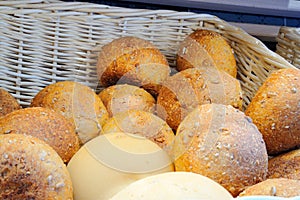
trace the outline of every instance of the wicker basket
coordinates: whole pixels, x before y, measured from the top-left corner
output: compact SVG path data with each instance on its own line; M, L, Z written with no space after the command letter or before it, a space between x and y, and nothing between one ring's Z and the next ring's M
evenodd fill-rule
M272 70L283 68L294 67L278 54L271 51L261 42L240 29L214 16L187 12L179 12L168 10L153 10L124 8L88 3L33 0L21 0L19 1L0 1L0 82L0 86L6 89L17 98L24 107L28 106L33 96L45 86L58 81L67 80L78 81L96 89L98 84L95 66L97 59L97 55L101 46L118 37L132 35L151 41L165 54L171 66L175 66L175 56L179 44L189 33L198 28L215 30L223 35L228 41L234 50L238 66L238 77L241 81L244 92L244 106L247 106L255 92Z
M277 53L283 57L289 62L295 66L300 69L300 28L286 27L281 27L279 31L278 35L276 39L277 40L276 53Z

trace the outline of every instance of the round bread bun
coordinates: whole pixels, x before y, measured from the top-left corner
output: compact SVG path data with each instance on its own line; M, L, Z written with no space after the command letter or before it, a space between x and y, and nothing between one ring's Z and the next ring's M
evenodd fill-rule
M62 81L47 86L38 93L33 99L31 103L31 107L44 107L49 108L61 114L71 121L75 125L77 134L78 134L81 145L100 134L102 126L108 118L108 113L103 103L98 95L90 88L80 83L75 82L71 81Z
M286 198L300 196L300 189L299 191L300 185L300 180L295 180L283 178L276 178L272 179L268 179L266 180L249 187L242 192L239 196L252 196L256 195L265 196L263 195L270 196L284 197Z
M71 175L74 189L74 200L91 199L109 199L122 189L134 181L153 175L161 173L174 171L174 167L168 154L157 145L149 140L143 137L126 133L118 132L101 135L93 139L80 148L80 149L72 158L67 167Z
M198 174L187 172L167 172L164 173L147 177L132 183L124 189L119 192L110 199L113 200L149 200L160 199L185 200L189 199L214 200L222 199L223 200L232 200L233 198L229 192L224 188L220 185L214 181L204 176Z
M175 137L174 133L165 121L155 115L151 113L139 110L129 110L124 112L116 114L116 115L108 120L103 127L103 133L124 132L141 135L147 138L155 143L162 148L166 150L170 149Z
M79 147L79 140L77 135L75 132L75 128L70 121L60 114L47 108L37 107L31 108L26 108L14 111L6 115L0 119L0 134L9 134L13 133L30 135L38 138L42 140L51 146L60 156L64 162L68 162L74 154L78 151Z
M300 100L300 70L290 68L288 69L281 69L274 72L267 78L261 87L260 87L250 103L245 112L254 122L262 134L267 147L268 155L274 155L288 151L300 146Z
M251 121L243 112L236 109L229 105L215 104L205 104L198 107L188 114L178 128L173 145L173 152L175 168L176 171L187 171L201 174L214 180L223 186L234 196L236 196L247 187L255 184L266 179L268 163L268 157L263 139L261 134L256 127Z
M98 57L97 69L97 73L100 80L100 84L105 87L119 83L126 83L134 85L141 86L153 95L157 94L161 84L170 74L170 68L167 60L163 54L152 44L150 42L140 38L127 36L115 39L102 47Z
M17 100L7 91L2 88L0 88L0 117L4 116L9 113L15 110L17 110L21 108L21 107Z
M73 189L71 179L66 167L59 155L47 144L38 138L27 135L19 134L2 134L0 137L0 194L0 199L33 199L37 200L54 199L58 199L73 200Z
M123 112L130 109L141 110L153 113L155 112L155 107L156 101L152 95L142 88L140 88L136 86L124 84L119 84L121 85L114 85L104 89L99 93L99 96L106 107L107 110L110 116L112 116L120 112Z
M189 112L199 105L210 103L226 104L234 106L236 108L242 109L242 90L239 81L226 73L215 69L206 70L195 68L190 68L177 73L167 79L164 83L157 98L157 115L163 119L165 119L172 129L176 130L181 121L182 121Z
M225 39L218 33L210 30L196 30L188 36L185 39L181 44L178 51L177 56L177 70L180 71L189 68L197 67L202 68L209 68L213 67L226 72L235 78L237 74L237 69L235 57L232 49Z
M300 149L299 149L278 155L269 159L268 166L268 178L284 178L295 179L300 180Z

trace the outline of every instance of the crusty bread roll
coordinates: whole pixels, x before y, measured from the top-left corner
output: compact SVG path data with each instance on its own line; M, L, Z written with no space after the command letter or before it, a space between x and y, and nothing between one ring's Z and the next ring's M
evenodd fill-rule
M0 199L15 200L27 199L44 200L56 199L73 200L73 188L70 176L66 167L59 155L47 144L38 138L27 135L19 134L2 134L0 137L0 183Z
M160 199L171 200L222 200L232 200L233 198L229 192L224 188L220 185L214 181L204 176L195 173L185 172L167 172L147 177L132 183L124 189L119 192L110 199L113 200L156 200Z
M165 121L153 114L145 111L137 110L129 110L124 112L116 114L115 116L111 118L104 124L103 129L103 133L124 132L141 135L147 138L166 150L169 150L174 140L174 133Z
M265 145L261 134L256 127L251 121L243 112L236 109L229 105L215 104L206 104L197 107L192 112L187 115L178 128L176 134L173 147L174 162L176 171L187 171L201 174L214 180L230 191L233 196L236 196L247 187L255 184L266 179L267 172L268 158Z
M110 198L126 186L135 181L149 176L166 172L170 172L174 171L174 166L168 154L157 145L144 137L128 133L118 132L98 136L85 144L72 158L67 167L70 173L72 179L74 190L74 200L105 200Z
M300 180L300 172L299 174L300 168L300 149L299 149L278 155L269 159L268 166L268 178L283 178L296 179Z
M178 51L177 56L177 70L181 71L185 69L194 67L203 68L216 68L222 70L226 72L235 78L237 74L237 69L236 62L232 48L222 36L216 32L208 30L199 30L201 29L193 31L189 36L188 35L185 39L181 44Z
M245 189L239 196L271 196L284 197L286 198L300 196L300 189L299 191L300 185L300 180L295 180L283 178L276 178L272 179L268 179Z
M164 83L157 98L157 115L166 120L170 127L175 130L187 114L197 106L208 103L228 104L240 109L242 108L242 90L239 81L226 73L215 69L206 70L195 68L191 68L179 72L168 78Z
M106 88L102 90L99 94L99 96L106 107L107 110L110 116L112 116L120 112L123 112L132 109L137 110L141 110L153 113L155 112L155 107L156 101L152 95L142 88L140 88L136 86L125 84L120 84L118 85L114 85Z
M290 68L288 69L283 69L273 72L265 81L261 87L260 87L250 103L245 112L254 122L262 134L267 147L268 155L274 155L292 149L300 145L300 101L299 103L300 95L300 70Z
M61 114L71 121L75 126L81 143L84 143L97 136L100 132L104 123L108 118L108 113L103 103L98 95L89 87L79 83L71 81L62 81L49 85L40 91L33 99L31 103L31 107L44 107L49 108Z
M71 158L77 151L79 148L79 141L78 137L75 132L75 128L72 123L60 114L47 108L37 107L32 108L27 108L14 111L6 115L0 119L0 134L4 134L13 133L30 135L38 138L42 140L51 146L60 156L64 162L68 162Z
M0 117L1 117L15 110L17 110L21 108L20 104L18 102L10 93L5 90L1 88L0 89Z
M156 95L162 82L170 75L170 68L164 55L152 44L148 41L135 37L130 37L128 36L115 39L102 47L98 57L97 72L101 85L105 87L119 83L128 83L134 85L141 86L152 94Z

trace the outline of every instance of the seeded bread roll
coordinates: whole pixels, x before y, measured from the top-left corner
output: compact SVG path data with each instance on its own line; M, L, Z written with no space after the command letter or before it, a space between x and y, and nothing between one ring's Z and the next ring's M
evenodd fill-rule
M264 140L266 144L269 155L273 155L293 149L300 146L300 70L290 68L288 69L283 69L275 71L269 76L258 90L245 112L253 121L263 135Z
M177 70L181 71L185 69L194 67L201 68L216 68L222 70L226 72L235 78L237 74L237 69L235 57L232 49L225 39L218 33L213 31L207 30L196 30L189 35L185 39L181 44L178 51L177 58Z
M295 180L283 178L276 178L274 179L268 179L252 186L243 191L239 196L271 196L284 197L286 198L300 196L300 189L299 191L300 185L300 180Z
M73 200L73 189L71 179L66 167L59 155L47 144L35 137L21 134L5 134L0 136L0 181L0 199L17 199L21 200L26 199L45 200L56 199Z
M177 129L173 147L174 162L176 171L185 171L197 173L208 177L216 181L228 190L234 196L236 196L247 187L255 184L266 179L268 163L268 157L263 139L261 134L256 127L251 121L243 112L236 109L229 105L215 104L205 104L198 107L188 114Z
M116 115L108 120L103 127L103 133L124 132L140 135L145 137L155 143L162 148L166 150L170 149L175 137L172 130L165 121L155 115L151 113L139 110L129 110L124 112L116 114Z
M268 178L283 178L296 179L300 180L300 172L299 174L300 168L300 149L298 149L270 158L268 164Z
M107 110L110 116L112 116L120 112L122 112L133 109L136 110L141 110L153 113L155 112L155 107L156 101L152 95L145 90L136 86L124 84L119 84L121 85L114 85L104 89L99 93L99 96L106 107Z
M40 91L33 99L31 103L31 107L44 107L49 108L61 114L71 121L75 126L81 143L85 143L99 134L105 121L108 119L108 113L103 103L98 95L89 87L79 83L70 81L62 81L64 82L59 82L49 85Z
M17 110L21 108L21 107L18 102L10 93L5 90L1 88L0 89L0 117L1 117L15 110Z
M37 107L32 108L27 108L14 111L1 118L0 119L0 134L4 134L13 133L29 135L36 137L42 140L51 146L60 156L64 162L68 162L74 154L78 151L79 147L79 141L78 137L75 132L75 128L72 123L60 114L47 108Z
M163 119L165 119L172 129L176 130L181 121L182 121L189 112L199 105L210 103L228 104L240 109L242 108L242 90L239 81L224 72L213 69L206 70L195 68L190 68L177 73L167 79L164 83L157 98L157 115Z
M141 86L153 95L157 94L161 84L170 74L170 68L164 55L152 44L148 41L135 37L122 37L114 40L102 47L98 57L97 72L101 85L105 87L116 84L126 83L134 85Z

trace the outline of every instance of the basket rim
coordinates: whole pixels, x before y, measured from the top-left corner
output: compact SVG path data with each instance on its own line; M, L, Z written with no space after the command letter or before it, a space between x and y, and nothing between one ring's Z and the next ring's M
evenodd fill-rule
M265 51L261 53L267 56L280 62L281 65L287 67L292 68L296 68L284 58L268 48L262 41L252 36L243 29L232 24L214 15L202 13L198 13L182 11L178 11L165 9L158 9L154 10L137 8L127 8L87 2L66 2L58 0L20 0L8 1L2 0L0 3L0 10L5 14L12 13L16 10L7 9L1 10L1 6L6 6L15 7L20 10L20 15L23 12L27 14L31 12L36 13L43 12L44 10L51 11L51 15L62 16L80 14L80 12L86 13L86 12L95 14L104 15L111 17L121 18L132 17L140 17L152 15L156 17L166 17L179 19L192 20L204 20L221 23L231 30L239 34L239 39L246 43L250 43L255 48L259 47L263 47ZM286 29L285 26L281 28Z
M295 42L300 44L300 26L299 28L295 27L281 26L283 27L280 27L278 35L278 39L279 39L281 38L281 34L284 34L283 37Z

